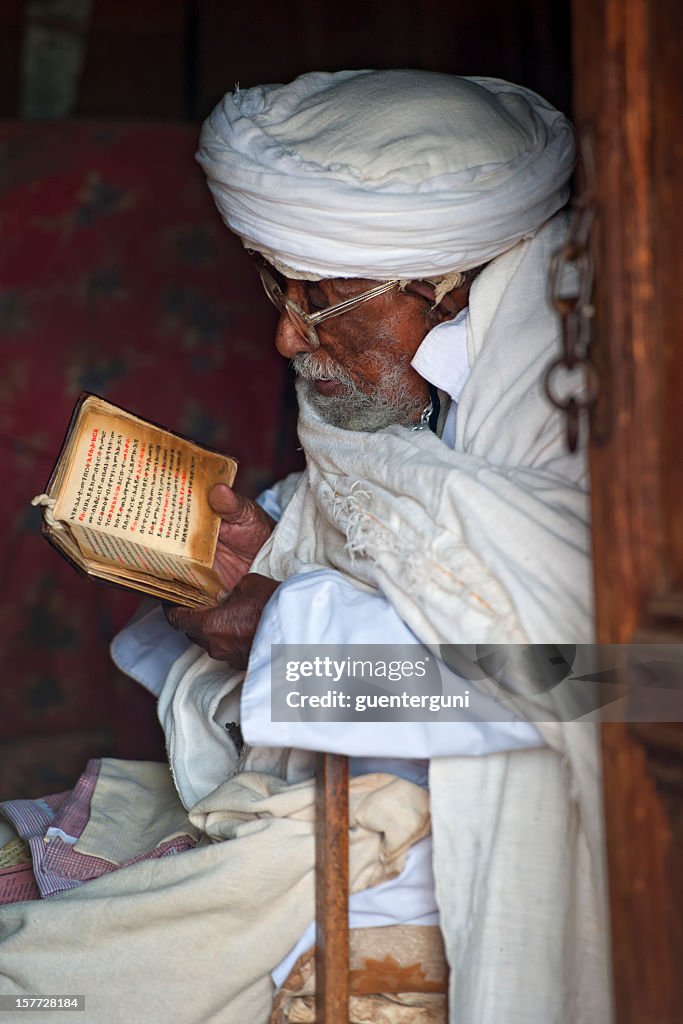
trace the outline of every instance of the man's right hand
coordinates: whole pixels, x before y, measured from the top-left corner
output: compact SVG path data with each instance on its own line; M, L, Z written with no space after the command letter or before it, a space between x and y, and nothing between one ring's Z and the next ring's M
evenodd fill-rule
M214 569L218 574L227 592L231 591L247 573L256 555L275 527L275 521L255 502L234 492L231 488L223 484L217 484L211 490L208 497L209 503L222 519L214 564Z

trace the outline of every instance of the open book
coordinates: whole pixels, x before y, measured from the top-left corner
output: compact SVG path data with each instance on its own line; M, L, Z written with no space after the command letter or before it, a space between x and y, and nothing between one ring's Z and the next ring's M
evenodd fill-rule
M211 508L206 497L215 483L232 484L237 468L236 461L141 419L93 394L82 394L75 408L64 443L44 494L32 501L43 506L43 532L49 541L77 567L89 575L178 604L198 606L216 603L223 588L219 578L212 568L221 519Z

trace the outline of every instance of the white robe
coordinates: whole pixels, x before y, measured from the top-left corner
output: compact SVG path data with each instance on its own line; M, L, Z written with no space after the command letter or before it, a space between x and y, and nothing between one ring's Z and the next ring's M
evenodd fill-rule
M563 241L567 223L561 216L487 266L471 288L468 347L472 369L459 402L455 449L451 452L431 434L394 427L372 435L333 429L303 403L298 431L307 456L307 469L277 528L251 569L281 579L324 566L334 567L362 587L380 589L419 640L437 649L440 644L590 643L593 638L588 479L585 455L566 452L563 417L543 394L543 373L559 349L559 326L546 298L549 259ZM446 758L431 762L430 783L437 891L451 969L451 1018L458 1024L496 1024L502 1019L535 1024L541 1021L604 1022L610 1015L599 755L595 726L571 720L577 715L562 686L540 694L524 691L524 682L513 705L535 722L557 761L554 773L539 767L547 752L531 751L480 759ZM543 956L535 959L520 923L532 908L541 909L535 934ZM466 941L466 937L488 935L494 921L493 944ZM536 807L556 806L557 814L534 815ZM567 858L563 871L553 870L560 856Z

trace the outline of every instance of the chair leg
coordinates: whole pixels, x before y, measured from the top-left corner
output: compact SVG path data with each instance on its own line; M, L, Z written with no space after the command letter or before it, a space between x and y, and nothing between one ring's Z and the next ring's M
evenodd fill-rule
M317 929L316 952L316 1024L349 1024L349 943L348 920L349 871L348 862L349 829L348 820L348 759L342 755L320 754L318 758L316 789L316 913Z

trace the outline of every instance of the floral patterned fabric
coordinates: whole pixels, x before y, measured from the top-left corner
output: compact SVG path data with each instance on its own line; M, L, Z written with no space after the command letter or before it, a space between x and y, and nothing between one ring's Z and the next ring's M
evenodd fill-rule
M163 747L151 697L116 671L108 659L108 640L138 605L137 597L81 578L39 536L39 513L28 506L32 496L43 491L79 391L92 390L127 408L240 459L236 488L251 495L298 463L287 367L272 345L276 316L240 243L222 226L193 157L197 131L191 126L35 122L0 124L0 429L4 471L0 499L3 576L0 691L0 798L29 796L73 785L89 756L163 758Z

